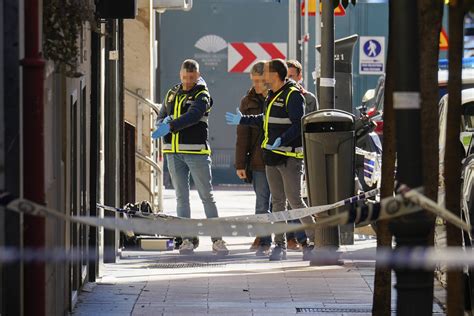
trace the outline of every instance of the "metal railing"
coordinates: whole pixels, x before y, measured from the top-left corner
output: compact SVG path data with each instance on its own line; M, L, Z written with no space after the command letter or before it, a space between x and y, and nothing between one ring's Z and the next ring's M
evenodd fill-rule
M162 168L155 162L149 157L146 156L139 152L136 152L135 154L137 158L138 158L145 162L156 170L160 172L160 173L162 172Z
M125 92L129 95L133 97L139 101L153 109L157 115L159 114L160 106L160 104L155 103L152 101L148 99L143 97L136 93L126 88L125 87Z
M138 137L137 146L135 153L135 157L149 165L152 169L152 176L150 180L150 186L143 181L137 178L136 181L143 186L146 191L150 194L152 204L154 209L162 210L162 194L163 180L162 178L163 172L162 168L153 158L146 155L142 152L142 138L143 130L142 105L148 106L153 111L150 115L152 123L154 120L154 116L158 116L161 104L158 104L140 95L141 90L134 92L129 89L125 88L125 93L132 97L136 100L137 111L136 124L137 133ZM152 143L151 149L155 148ZM151 153L153 156L153 151Z

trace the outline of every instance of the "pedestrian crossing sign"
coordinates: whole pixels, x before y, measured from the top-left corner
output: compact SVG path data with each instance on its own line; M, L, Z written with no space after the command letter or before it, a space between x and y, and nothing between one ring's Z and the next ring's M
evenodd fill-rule
M359 64L359 73L365 75L379 75L385 73L385 38L380 36L360 36Z

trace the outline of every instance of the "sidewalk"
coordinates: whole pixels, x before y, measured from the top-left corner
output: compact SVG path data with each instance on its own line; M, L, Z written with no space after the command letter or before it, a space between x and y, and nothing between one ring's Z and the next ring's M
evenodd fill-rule
M106 264L102 277L96 284L88 284L81 294L73 315L270 315L371 315L374 271L374 262L360 262L346 261L343 266L310 267L308 263L301 260L303 254L296 252L288 252L288 260L280 262L271 262L266 258L258 258L248 249L254 238L245 237L225 238L231 251L228 257L218 259L212 254L210 238L201 238L199 247L193 256L180 256L177 251L161 252L138 252L126 251L122 253L122 258L115 264ZM255 201L252 191L227 191L216 191L216 198L221 216L252 214ZM357 240L355 245L341 247L345 251L355 251L375 247L375 240ZM192 197L193 217L205 217L197 193L193 190ZM165 203L166 213L174 214L174 197L172 191L165 191ZM442 309L435 303L432 308L436 315L443 315ZM392 290L392 310L394 310L396 292Z

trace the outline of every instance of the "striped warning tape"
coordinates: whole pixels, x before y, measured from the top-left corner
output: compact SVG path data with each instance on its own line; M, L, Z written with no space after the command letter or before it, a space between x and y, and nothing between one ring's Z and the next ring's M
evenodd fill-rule
M415 189L410 189L405 186L400 186L400 193L394 197L385 198L379 203L369 203L356 207L352 206L348 211L343 212L319 219L313 224L290 224L275 222L267 222L247 221L247 216L242 217L237 221L218 221L214 219L190 219L167 216L163 217L155 217L151 220L146 218L134 218L124 219L109 217L104 218L85 216L71 216L24 199L15 198L7 194L0 194L0 205L5 205L7 209L27 214L49 217L54 217L62 220L95 226L101 226L108 229L117 229L125 232L130 231L143 234L174 236L264 236L273 233L281 233L314 228L349 224L364 225L382 219L389 219L418 212L423 208L434 213L460 228L467 231L472 232L472 226L445 209L439 206L434 202L425 197ZM298 212L302 209L295 209L291 218L298 218Z
M65 214L30 201L23 199L14 199L5 205L7 209L26 214L60 219L66 221L93 226L99 226L112 230L116 229L125 232L132 231L138 234L143 234L173 236L211 236L215 237L226 236L264 236L273 233L283 233L287 231L294 231L304 229L304 225L298 224L241 222L225 223L218 224L212 221L195 219L187 219L168 217L152 220L144 218L134 218L124 219L111 217L71 216Z
M310 216L316 215L339 207L355 203L377 195L381 191L377 188L331 204L311 207L296 209L274 213L250 215L236 216L213 218L209 220L220 222L246 222L265 223L295 220ZM159 219L174 218L180 218L175 216L165 215L160 213L156 214L146 213L134 210L129 213L127 209L112 207L97 203L97 207L116 212L123 213L150 219L155 218Z
M352 207L349 211L318 219L317 223L308 225L240 221L220 222L210 219L195 220L172 217L154 218L154 220L143 218L120 219L114 218L102 218L82 216L69 216L55 210L45 207L24 199L18 199L7 193L0 194L0 204L11 210L22 213L52 218L94 226L146 234L158 234L172 236L184 235L235 236L249 236L266 235L313 228L347 224L352 223L361 225L382 219L389 219L418 212L423 209L428 210L460 228L472 233L473 227L450 212L424 196L419 190L411 189L402 185L399 190L399 194L394 197L386 198L379 203L371 203L357 207ZM452 248L398 248L394 250L381 248L375 253L364 254L350 253L340 254L328 251L322 251L318 252L319 259L329 260L377 260L381 265L415 268L431 268L439 264L454 268L459 267L474 266L474 253L472 249ZM54 249L24 249L0 248L0 262L11 262L19 260L32 261L61 261L76 260L85 257L74 250Z

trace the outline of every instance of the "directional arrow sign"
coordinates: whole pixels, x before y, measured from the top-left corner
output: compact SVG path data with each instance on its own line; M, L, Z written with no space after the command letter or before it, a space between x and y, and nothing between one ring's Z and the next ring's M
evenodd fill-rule
M286 43L270 43L266 42L260 43L238 42L229 43L228 48L228 71L237 73L250 72L252 65L259 60L269 60L277 58L286 59L287 45Z

